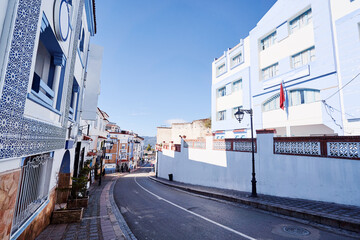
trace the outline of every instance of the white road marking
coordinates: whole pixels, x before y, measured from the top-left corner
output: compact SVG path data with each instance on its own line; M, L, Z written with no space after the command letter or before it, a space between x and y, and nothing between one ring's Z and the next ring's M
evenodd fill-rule
M188 210L174 203L159 196L145 188L137 182L136 177L134 179L136 184L140 187L145 191L154 196L159 200L162 200L178 208L187 212L200 218L216 225L222 228L241 236L248 239L253 240L257 240L243 233L237 231L231 228L214 221L203 216Z

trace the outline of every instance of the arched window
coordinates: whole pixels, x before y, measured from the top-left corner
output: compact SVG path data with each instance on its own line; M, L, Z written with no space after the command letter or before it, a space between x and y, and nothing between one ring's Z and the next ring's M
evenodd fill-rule
M304 104L311 103L319 100L320 98L320 90L312 89L298 89L294 90L291 90L289 96L290 103L289 101L290 106L294 106Z
M288 91L288 96L289 106L294 106L298 105L311 103L319 100L320 98L320 90L314 89L294 89L296 90L292 90ZM263 103L263 112L279 109L280 107L280 94L278 93L271 97Z
M263 110L264 112L278 109L280 108L280 94L278 94L280 93L276 94L267 100L263 104Z

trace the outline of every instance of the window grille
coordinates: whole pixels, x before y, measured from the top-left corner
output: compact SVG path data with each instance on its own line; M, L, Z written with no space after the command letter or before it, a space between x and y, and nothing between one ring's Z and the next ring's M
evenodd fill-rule
M18 191L16 204L13 221L12 229L12 233L16 232L26 221L48 198L49 190L49 186L51 174L53 159L50 155L50 153L45 153L47 154L37 155L25 158L23 166L21 168L21 173L19 187Z

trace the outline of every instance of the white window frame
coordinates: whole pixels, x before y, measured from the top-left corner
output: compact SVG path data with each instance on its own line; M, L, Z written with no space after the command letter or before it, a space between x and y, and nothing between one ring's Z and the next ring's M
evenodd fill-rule
M305 65L309 63L314 61L316 57L315 52L315 47L311 47L301 52L296 54L291 57L291 64L292 68L297 68Z
M277 33L276 31L275 31L271 33L262 39L261 39L260 43L261 47L261 51L262 51L270 47L276 43Z
M217 76L218 76L226 72L226 63L223 63L215 69L218 69L216 70L217 72Z
M234 81L232 84L232 92L236 92L242 89L242 79L241 79Z
M226 86L225 86L223 87L222 87L217 90L217 94L218 98L226 96Z
M222 121L226 120L226 110L221 110L223 111L218 111L217 114L217 121Z
M262 80L265 80L270 79L278 75L279 72L278 63L274 63L276 64L273 64L263 69L262 70Z
M312 22L312 12L311 8L310 8L298 16L293 19L294 20L289 21L289 25L290 33L291 34L302 28Z

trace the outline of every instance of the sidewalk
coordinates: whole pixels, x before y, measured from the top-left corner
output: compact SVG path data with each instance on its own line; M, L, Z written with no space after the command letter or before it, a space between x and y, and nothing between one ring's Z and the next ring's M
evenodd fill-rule
M62 224L51 224L36 238L39 240L58 240L63 239L68 240L79 239L77 240L86 239L94 240L127 239L132 239L126 235L128 235L126 228L127 226L121 215L117 213L118 210L112 198L112 191L116 178L126 174L113 173L115 174L110 174L103 177L101 186L98 186L98 182L93 183L89 190L89 203L87 209L85 207L82 221L78 223Z
M176 188L190 192L210 197L249 205L260 209L310 221L317 223L360 233L360 207L323 202L300 199L289 198L258 194L257 198L250 197L250 193L224 189L188 184L172 181L161 178L149 177L150 179L163 184Z

